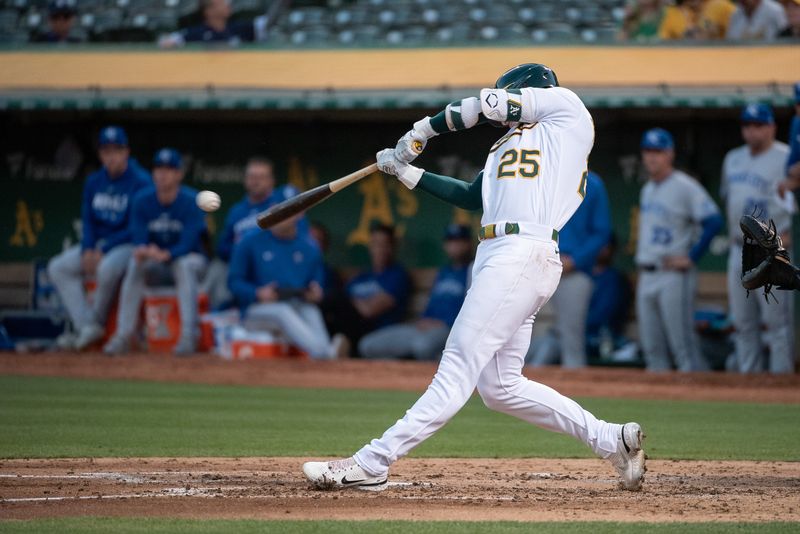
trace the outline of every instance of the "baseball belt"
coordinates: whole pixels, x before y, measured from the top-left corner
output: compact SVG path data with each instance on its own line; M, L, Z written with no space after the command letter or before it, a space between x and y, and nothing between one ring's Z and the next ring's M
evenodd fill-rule
M544 239L550 239L558 244L559 234L557 230L540 225L529 223L517 223L507 222L503 223L490 224L480 228L479 235L479 240L481 241L512 234L527 235Z

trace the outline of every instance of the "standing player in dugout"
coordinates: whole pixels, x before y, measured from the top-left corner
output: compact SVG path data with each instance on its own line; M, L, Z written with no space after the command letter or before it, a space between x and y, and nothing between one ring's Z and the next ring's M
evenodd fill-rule
M410 189L418 188L456 206L474 211L483 208L482 226L473 273L473 282L449 336L437 372L426 392L382 437L373 440L350 458L327 462L307 462L302 468L307 478L318 487L385 486L390 466L448 422L464 405L476 387L486 406L552 431L568 434L585 443L599 456L610 461L622 479L623 489L640 490L646 469L639 423L615 424L600 420L570 399L544 385L524 378L522 371L535 316L555 291L563 270L558 251L558 232L580 205L586 193L587 161L594 139L594 126L589 112L574 92L559 86L555 73L543 64L524 64L507 71L497 81L495 87L481 90L480 95L452 103L434 117L424 117L394 147L377 153L378 168L396 177ZM463 130L487 122L510 130L492 146L484 168L472 183L430 173L409 164L423 149L430 138L446 132Z

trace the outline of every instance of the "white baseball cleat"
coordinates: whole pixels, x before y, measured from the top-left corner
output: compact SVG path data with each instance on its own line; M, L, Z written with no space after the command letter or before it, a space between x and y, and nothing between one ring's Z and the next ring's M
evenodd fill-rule
M315 486L320 489L328 489L350 487L372 487L385 486L388 480L387 476L376 477L369 474L351 458L327 462L306 462L303 466L303 471L307 479Z
M637 491L641 489L645 473L647 469L645 464L646 456L642 448L642 442L644 437L639 423L627 423L622 426L618 440L618 451L607 458L621 477L621 487L626 490Z

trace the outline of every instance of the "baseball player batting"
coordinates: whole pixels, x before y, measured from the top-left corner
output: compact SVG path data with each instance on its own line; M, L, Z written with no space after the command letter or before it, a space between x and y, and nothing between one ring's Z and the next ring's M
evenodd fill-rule
M465 404L476 387L486 406L546 429L574 436L615 467L626 490L640 490L646 468L639 423L615 424L600 420L573 401L542 384L525 379L521 374L536 314L556 290L562 270L558 249L558 233L585 197L587 159L593 144L594 131L592 118L580 99L571 91L559 86L555 72L541 64L522 64L504 73L492 88L482 89L479 96L451 103L439 114L421 119L398 142L395 148L377 152L378 167L412 189L420 189L458 207L474 210L483 209L481 236L473 269L473 282L449 335L436 375L425 393L390 429L346 460L304 463L303 470L307 479L320 488L354 486L386 486L390 466L446 424ZM446 132L463 130L488 122L509 130L491 148L483 170L472 183L430 173L409 164L423 149L429 139Z

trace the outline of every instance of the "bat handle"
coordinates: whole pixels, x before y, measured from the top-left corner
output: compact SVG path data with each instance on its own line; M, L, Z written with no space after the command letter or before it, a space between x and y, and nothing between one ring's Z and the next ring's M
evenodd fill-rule
M331 192L335 193L345 188L359 180L377 171L378 170L377 163L374 163L370 165L345 176L330 182L329 187Z

